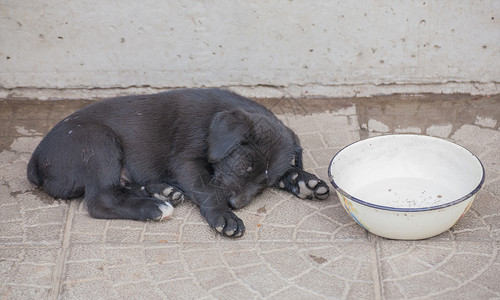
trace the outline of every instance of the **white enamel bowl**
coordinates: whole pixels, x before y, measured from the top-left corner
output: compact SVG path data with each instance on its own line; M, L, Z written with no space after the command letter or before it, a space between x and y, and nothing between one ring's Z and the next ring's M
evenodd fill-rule
M451 228L470 207L484 180L484 169L479 159L465 148L442 139L420 135L403 135L381 136L367 139L351 144L337 153L332 159L329 169L329 177L345 210L352 216L355 221L367 230L377 235L388 238L412 240L428 238L439 234Z

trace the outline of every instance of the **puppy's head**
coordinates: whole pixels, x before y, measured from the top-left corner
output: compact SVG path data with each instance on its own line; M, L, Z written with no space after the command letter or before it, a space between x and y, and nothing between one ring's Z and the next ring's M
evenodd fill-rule
M237 209L245 206L258 194L264 189L276 183L291 167L293 162L297 165L301 164L302 153L297 136L274 116L260 113L250 113L236 108L236 110L217 113L212 121L209 129L208 144L208 159L213 167L215 183L225 190L229 196L227 200L230 207Z

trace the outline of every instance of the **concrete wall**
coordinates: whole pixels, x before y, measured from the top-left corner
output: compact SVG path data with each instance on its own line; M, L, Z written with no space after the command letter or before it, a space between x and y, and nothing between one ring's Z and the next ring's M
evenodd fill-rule
M408 93L429 92L491 94L500 92L500 0L452 1L409 0L349 1L309 0L236 0L128 0L114 1L98 0L78 1L56 0L0 0L0 96L25 96L42 98L89 97L122 93L148 92L177 87L193 87L216 86L230 87L249 96L362 96L385 93Z

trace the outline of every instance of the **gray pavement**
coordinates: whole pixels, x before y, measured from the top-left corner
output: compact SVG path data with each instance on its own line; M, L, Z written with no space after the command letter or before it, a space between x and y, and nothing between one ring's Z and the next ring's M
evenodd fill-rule
M436 237L419 241L398 241L381 238L366 232L346 214L334 193L325 202L301 200L279 190L269 189L248 206L237 213L246 225L247 231L241 239L230 239L222 237L208 227L195 206L189 203L178 205L171 219L159 223L116 220L96 220L89 217L81 200L65 201L52 199L29 184L25 174L26 164L32 151L51 126L89 101L38 101L2 99L0 106L0 299L328 299L500 299L500 96L430 95L397 95L359 99L264 99L259 101L270 108L299 135L304 151L306 169L326 180L328 163L336 152L350 143L370 136L391 133L419 133L445 138L467 147L481 158L486 170L486 182L468 213L450 230Z

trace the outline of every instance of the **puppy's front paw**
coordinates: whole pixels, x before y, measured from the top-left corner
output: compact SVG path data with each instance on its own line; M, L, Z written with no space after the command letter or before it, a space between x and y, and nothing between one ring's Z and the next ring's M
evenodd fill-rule
M206 218L210 226L218 232L223 234L229 237L238 237L242 236L245 230L245 227L242 220L229 210L224 210L219 209L208 212L206 215Z
M309 199L316 198L320 200L326 199L329 195L329 189L327 184L323 181L318 178L314 175L306 172L297 168L295 168L285 174L282 179L278 182L278 186L283 189L287 190L291 192L298 197L304 199Z

